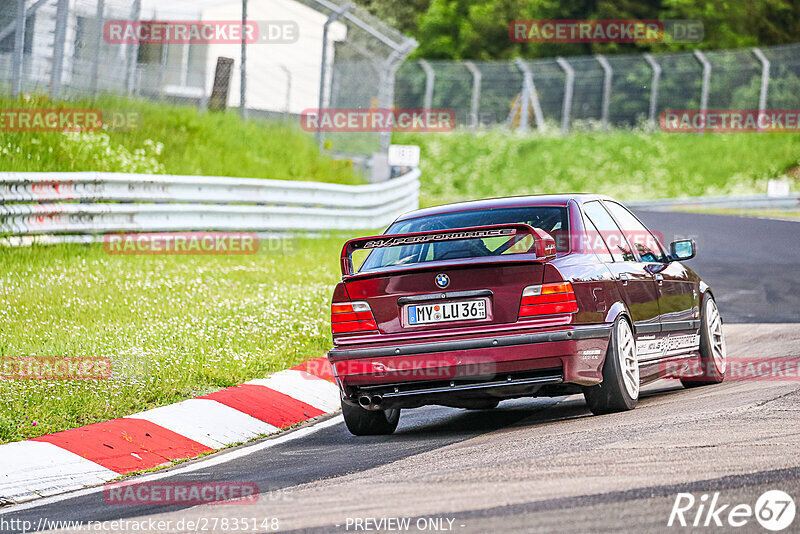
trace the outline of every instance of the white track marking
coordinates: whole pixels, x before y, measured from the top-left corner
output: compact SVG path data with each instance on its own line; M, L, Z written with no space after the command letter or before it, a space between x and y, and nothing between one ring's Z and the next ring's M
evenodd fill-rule
M194 461L185 466L130 479L138 482L147 482L158 480L204 469L229 462L293 440L300 439L318 431L343 423L343 418L340 414L327 420L284 434L280 434L274 438L265 440L254 444ZM0 516L7 514L40 507L73 498L103 492L103 485L36 500L18 505L0 508ZM106 480L98 479L91 483L101 483ZM0 467L6 464L0 462ZM114 477L120 476L114 472Z
M21 502L44 496L50 496L102 483L117 478L119 474L82 457L50 443L34 441L22 441L0 445L0 495L15 502Z
M256 379L246 384L265 386L315 407L327 413L335 411L340 408L340 396L338 387L332 383L303 371L291 370L286 370L274 374L265 379Z
M126 417L146 420L214 449L219 449L232 444L245 442L257 436L277 432L278 428L244 413L213 400L205 399L191 399L131 415Z

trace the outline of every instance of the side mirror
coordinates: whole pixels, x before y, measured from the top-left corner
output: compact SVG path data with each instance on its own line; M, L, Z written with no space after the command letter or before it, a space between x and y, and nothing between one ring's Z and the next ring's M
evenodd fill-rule
M683 240L675 241L670 244L670 261L679 261L691 259L696 256L696 242L692 239Z

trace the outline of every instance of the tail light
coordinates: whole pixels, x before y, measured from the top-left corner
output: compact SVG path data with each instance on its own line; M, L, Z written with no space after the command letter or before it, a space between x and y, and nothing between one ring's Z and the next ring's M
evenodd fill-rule
M358 333L377 331L377 325L368 302L343 302L341 303L332 303L331 312L331 316L332 330L333 334Z
M519 313L519 318L534 317L545 315L574 313L578 311L578 308L574 291L570 282L561 282L527 287L523 290Z

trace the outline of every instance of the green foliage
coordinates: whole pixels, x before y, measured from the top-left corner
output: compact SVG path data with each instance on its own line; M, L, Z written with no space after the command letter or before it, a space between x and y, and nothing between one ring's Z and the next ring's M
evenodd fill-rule
M509 0L414 0L408 3L397 0L356 0L360 4L418 40L421 44L414 56L429 59L505 59L517 56L533 58L540 57L583 55L594 53L627 53L649 51L670 51L699 48L706 49L721 49L760 45L765 46L795 42L800 32L800 11L795 0ZM704 23L705 37L701 43L666 42L654 44L521 44L511 42L508 36L508 23L516 19L699 19Z

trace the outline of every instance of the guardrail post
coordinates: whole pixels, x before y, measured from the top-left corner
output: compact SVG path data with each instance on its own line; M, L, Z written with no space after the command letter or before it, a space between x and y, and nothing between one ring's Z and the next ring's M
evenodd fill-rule
M426 111L430 110L432 106L432 102L435 80L435 72L427 60L421 59L418 62L425 73L426 78L424 100L423 106Z
M574 87L574 79L575 75L574 70L565 59L561 57L557 57L556 60L558 64L566 74L564 95L562 109L562 125L561 129L564 136L568 135L570 122L570 117Z
M703 69L702 79L701 98L700 109L702 116L706 115L708 101L711 69L711 65L704 54L700 50L695 50L694 55L701 64Z
M762 74L758 108L759 110L759 131L762 131L761 124L761 118L766 109L771 64L769 60L759 48L753 48L753 52L757 59L761 62L762 68Z
M537 124L537 128L540 133L544 133L546 129L543 114L534 83L532 73L528 65L520 58L516 58L515 63L520 71L523 73L523 90L521 95L520 126L520 130L524 132L528 129L528 117L529 103L533 105L535 119Z
M470 115L470 125L472 129L476 128L478 124L479 105L481 92L482 73L472 61L465 61L465 65L472 75L473 80Z
M607 59L601 55L596 55L596 59L600 64L604 72L604 78L602 99L601 112L601 119L602 129L606 132L609 128L609 114L610 96L612 84L613 70Z
M652 69L653 73L651 84L650 98L648 119L651 129L655 129L658 97L660 79L662 71L661 67L653 57L651 54L646 53L643 56Z

